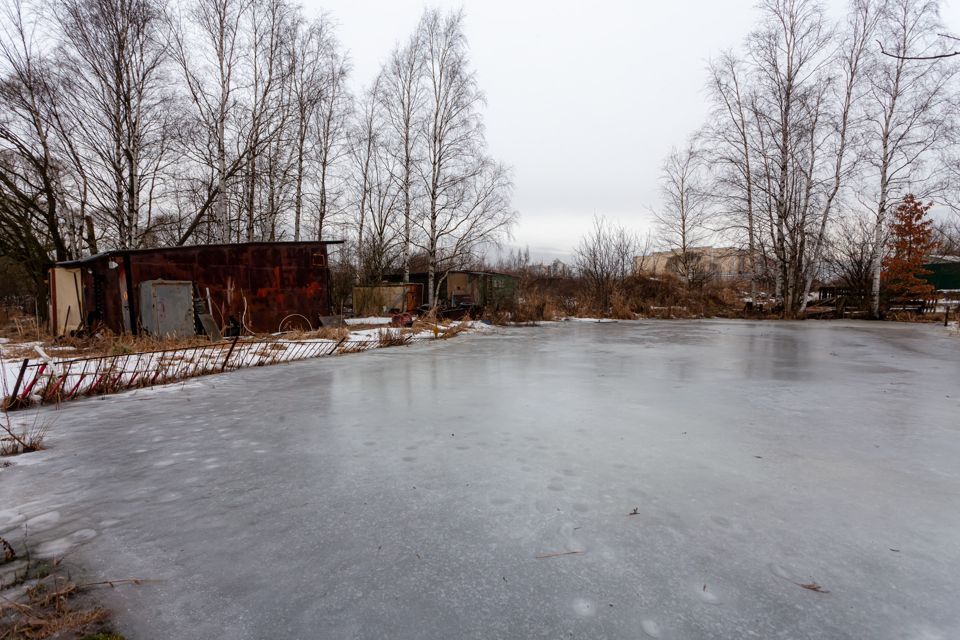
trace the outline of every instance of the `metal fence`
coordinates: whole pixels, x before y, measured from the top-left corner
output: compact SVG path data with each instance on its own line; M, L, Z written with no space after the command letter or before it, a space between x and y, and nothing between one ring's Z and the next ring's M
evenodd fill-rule
M38 362L27 359L22 362L11 394L5 403L9 409L21 408L36 403L57 403L85 396L93 396L164 384L210 374L250 367L263 366L362 351L388 346L399 346L432 339L427 337L391 333L378 338L363 340L286 340L282 338L267 340L236 339L195 347Z

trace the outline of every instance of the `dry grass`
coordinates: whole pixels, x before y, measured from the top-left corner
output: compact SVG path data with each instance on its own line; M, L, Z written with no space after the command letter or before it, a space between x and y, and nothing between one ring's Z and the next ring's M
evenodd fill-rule
M93 336L75 337L77 336L62 337L54 340L46 336L43 341L43 347L52 357L59 358L91 357L102 356L126 355L144 352L180 349L201 346L210 344L210 340L204 336L174 337L164 337L121 335L106 333ZM34 345L37 339L28 335L22 342L11 342L3 345L3 356L8 359L32 358L37 355Z
M893 311L885 314L885 320L903 323L929 323L944 324L944 313L924 313L922 314L910 311ZM951 312L951 318L955 319L956 315Z
M496 310L496 311L484 313L484 317L492 324L498 326L506 326L512 321L512 317L509 311L503 310ZM532 324L536 321L527 321Z
M539 290L531 289L521 293L509 313L509 319L514 322L523 323L530 323L553 320L566 314L562 310L562 302L558 296L549 294Z
M411 329L414 333L425 332L432 332L435 337L440 333L442 325L440 325L434 322L429 322L418 319L414 321Z
M437 337L440 339L450 339L468 330L470 319L469 315L466 315L461 321L456 324L452 324L446 327Z
M109 615L107 611L84 597L85 587L74 582L57 559L50 561L32 559L27 555L24 569L12 572L13 580L8 584L0 584L0 589L23 588L18 595L3 598L0 602L0 640L40 640L56 638L79 638L105 640L123 640L122 636L111 632L107 625ZM17 553L7 541L1 539L5 551L3 564L17 560Z
M431 307L426 313L418 316L417 321L425 325L432 325L434 326L438 324L438 316L436 307Z
M283 339L290 340L325 339L338 341L347 337L349 333L349 329L345 326L340 327L322 327L316 330L307 332L301 331L294 331L283 333Z
M610 317L617 319L631 319L635 318L635 314L628 298L620 289L615 289L611 295L610 302Z
M7 338L14 342L31 341L46 341L52 338L44 325L34 316L26 314L14 307L0 307L0 337Z
M451 338L467 329L467 324L471 319L468 313L459 321L453 321L449 319L440 319L435 309L431 309L426 313L416 318L413 322L412 326L407 330L412 334L424 332L431 332L435 338L442 339Z
M162 351L202 346L210 344L209 338L202 336L174 337L162 337L123 335L119 336L111 334L99 337L87 338L71 338L62 340L59 344L67 346L75 346L77 350L85 355L121 355L152 351ZM71 344L70 341L77 341L77 344Z
M440 337L442 333L447 329L444 328L450 325L450 321L439 319L435 308L431 308L428 312L417 317L414 321L410 329L413 333L426 332L432 332L435 338Z
M377 333L377 337L378 347L402 346L408 344L410 339L410 334L401 332L401 331L389 329L380 329Z

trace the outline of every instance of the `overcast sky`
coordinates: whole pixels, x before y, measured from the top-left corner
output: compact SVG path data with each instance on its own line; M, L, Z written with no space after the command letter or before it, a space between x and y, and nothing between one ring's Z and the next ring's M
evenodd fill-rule
M352 84L357 91L369 83L396 43L409 37L426 6L464 8L472 63L487 99L485 118L488 142L493 155L514 168L514 205L521 215L512 245L528 246L536 259L565 258L598 213L643 232L650 226L649 208L658 205L657 181L663 158L704 121L705 113L706 61L726 48L739 46L756 22L755 0L610 0L594 2L559 0L468 0L424 2L419 0L305 0L306 13L329 12L338 24L339 37L353 60ZM959 0L943 7L943 18L950 29L960 28ZM836 16L841 15L847 3L842 0L829 0Z

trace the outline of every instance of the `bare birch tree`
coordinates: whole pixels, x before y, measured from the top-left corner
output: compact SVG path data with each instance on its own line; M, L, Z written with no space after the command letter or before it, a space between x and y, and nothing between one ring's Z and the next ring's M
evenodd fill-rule
M220 242L230 241L229 184L243 165L244 155L240 149L236 129L240 72L239 68L244 59L242 25L247 12L251 9L251 0L191 0L184 8L174 30L172 52L179 69L190 109L190 135L185 138L184 151L197 165L194 189L198 195L196 213L178 235L178 245L188 241L201 221L207 221L206 240Z
M404 46L395 48L383 71L382 93L381 97L392 134L392 149L398 160L398 170L397 179L402 196L403 234L402 259L405 282L409 282L412 234L414 221L414 202L416 195L415 174L422 131L420 123L424 98L423 63L421 31L419 27Z
M283 0L256 0L247 15L250 44L250 65L245 79L248 98L243 104L244 122L244 148L246 160L243 172L243 236L246 241L253 241L257 236L264 237L263 229L269 227L269 219L265 226L260 204L262 173L261 153L268 144L284 132L290 115L285 86L292 72L289 53L292 34L291 23L294 18L293 9Z
M751 301L755 301L757 297L757 259L758 249L757 226L755 215L755 192L752 151L754 133L750 113L750 101L743 63L731 52L725 52L718 60L711 63L709 87L714 109L705 133L712 145L707 151L716 161L713 198L723 202L721 212L729 222L729 227L746 236Z
M937 2L928 0L887 0L880 5L879 39L890 56L878 56L871 71L868 113L869 132L865 154L872 170L869 176L874 186L863 197L874 202L872 285L870 308L873 317L880 317L880 273L887 237L891 204L897 201L908 191L927 196L937 175L928 163L948 138L946 134L951 122L946 113L950 94L948 87L955 73L952 61L934 62L914 59L938 50L937 34L941 29Z
M80 231L75 218L66 206L63 179L63 170L57 157L57 136L56 119L52 112L56 107L57 79L48 61L37 48L34 38L36 28L35 15L27 15L28 9L18 0L6 7L4 25L0 30L0 52L4 76L0 81L0 98L5 106L0 121L0 217L0 227L5 253L33 265L42 263L46 258L44 244L49 243L57 260L67 260L78 252ZM32 268L31 273L38 273L40 269Z
M312 161L315 154L314 146L317 140L314 130L317 113L326 95L331 77L331 72L327 63L332 55L331 50L336 46L328 17L322 16L317 20L298 24L296 34L293 40L293 72L291 76L291 97L294 114L292 126L294 166L293 170L294 178L294 221L294 240L301 241L305 204L313 169Z
M324 239L324 225L330 216L339 212L341 189L335 185L337 178L335 172L349 150L348 129L348 118L353 104L346 87L348 64L346 56L335 47L331 45L322 60L325 70L325 80L319 103L313 115L316 140L314 147L316 168L317 192L316 239Z
M687 287L702 285L706 276L702 263L702 255L694 250L698 247L702 247L711 235L709 197L702 174L700 154L692 142L682 150L674 149L665 162L661 175L661 188L662 207L654 213L656 221L659 241L663 248L673 254L670 261L672 267Z
M152 216L153 197L150 192L156 185L159 171L169 150L168 138L172 132L177 107L167 89L167 30L164 6L152 0L58 0L54 6L62 41L60 60L63 69L64 95L72 99L69 105L72 126L89 167L90 187L98 216L112 231L116 245L120 247L141 247L146 231L142 224Z
M394 266L401 232L397 229L400 193L393 178L395 158L385 146L384 116L380 99L380 83L383 75L378 75L359 106L351 143L353 201L355 208L354 226L356 235L356 269L358 282L381 282L387 271Z
M830 87L830 76L825 70L830 51L831 34L819 4L810 0L767 0L760 6L763 17L762 27L751 36L749 44L750 60L755 69L756 89L752 106L757 129L757 142L762 159L758 184L765 200L765 232L768 236L770 252L778 266L776 276L778 292L782 299L784 315L791 317L799 311L803 295L807 263L810 258L807 242L814 213L821 196L825 117L825 99Z
M442 235L449 224L454 224L470 183L478 178L483 167L477 160L482 139L478 109L484 99L477 88L474 76L467 67L465 38L462 28L463 12L443 14L438 10L428 10L422 18L419 29L423 48L426 91L423 123L424 159L419 171L426 202L422 228L425 237L422 247L428 258L428 301L432 304L435 298L437 266Z
M842 82L839 86L839 107L832 120L827 138L827 152L832 161L832 175L826 185L826 192L820 205L819 223L813 230L813 249L804 266L804 287L799 309L800 314L805 311L812 286L827 238L827 230L838 194L848 181L854 168L850 153L851 137L858 127L856 104L859 99L863 82L864 68L868 63L867 48L876 29L880 13L874 0L853 0L847 20L846 30L837 55Z

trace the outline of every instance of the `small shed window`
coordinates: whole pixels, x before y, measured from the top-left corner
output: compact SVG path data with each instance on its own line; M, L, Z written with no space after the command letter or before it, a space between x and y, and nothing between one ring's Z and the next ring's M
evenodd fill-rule
M312 266L317 267L327 267L327 258L325 254L321 252L313 252L312 255Z

